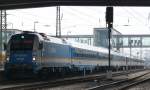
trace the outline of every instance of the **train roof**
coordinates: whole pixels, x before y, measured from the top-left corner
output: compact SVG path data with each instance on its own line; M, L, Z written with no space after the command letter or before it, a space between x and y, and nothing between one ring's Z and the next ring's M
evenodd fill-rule
M94 46L89 45L76 42L69 40L67 40L63 39L50 36L47 35L43 33L39 33L27 31L25 31L22 33L21 34L25 33L38 35L37 36L41 39L39 40L44 40L45 41L59 44L68 45L75 48L79 48L87 50L95 51L96 52L100 52L106 54L108 54L108 49L106 48ZM128 54L116 52L112 50L111 49L111 54L114 55L121 56L129 58L140 59L135 57L133 55L131 58L129 54Z
M97 52L102 52L100 53L108 54L108 49L103 47L92 46L90 45L84 44L69 40L67 40L60 38L48 36L46 37L49 38L49 41L55 43L69 45L72 47L77 48L86 49L84 50L89 50ZM129 57L131 56L128 54L117 52L116 52L112 50L111 49L111 54L119 56L121 56L134 59L140 59L138 58L137 58L133 56Z

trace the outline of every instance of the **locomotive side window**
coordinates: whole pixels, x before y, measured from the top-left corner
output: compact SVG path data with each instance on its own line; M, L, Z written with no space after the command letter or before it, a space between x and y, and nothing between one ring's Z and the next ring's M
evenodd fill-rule
M11 44L10 42L11 46L10 44L10 50L15 50L13 51L18 50L33 50L33 45L34 41L33 43L34 40L34 36L33 35L29 35L28 33L28 35L24 34L25 35L16 35L11 38Z

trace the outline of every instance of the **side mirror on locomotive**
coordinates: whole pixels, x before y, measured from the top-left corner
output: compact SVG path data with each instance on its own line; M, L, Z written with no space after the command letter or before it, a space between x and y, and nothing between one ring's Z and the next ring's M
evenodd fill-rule
M43 43L41 41L39 44L39 50L42 50L43 48Z
M8 49L7 48L7 44L5 43L2 45L4 46L4 50Z

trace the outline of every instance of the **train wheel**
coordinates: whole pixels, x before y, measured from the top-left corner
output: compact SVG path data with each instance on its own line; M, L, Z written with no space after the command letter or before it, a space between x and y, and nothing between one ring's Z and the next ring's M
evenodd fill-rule
M13 74L6 72L4 72L5 79L7 80L11 80L12 78L11 74L12 75Z
M43 69L39 71L38 74L38 78L44 80L48 79L49 78L49 74L48 69Z

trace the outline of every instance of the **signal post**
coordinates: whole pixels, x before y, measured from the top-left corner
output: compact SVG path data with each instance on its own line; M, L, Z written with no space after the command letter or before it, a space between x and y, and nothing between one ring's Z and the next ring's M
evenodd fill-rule
M111 62L111 29L113 26L113 7L107 7L106 10L106 26L108 29L108 53L109 51L108 58L108 66L107 75L107 79L112 79L112 75Z

